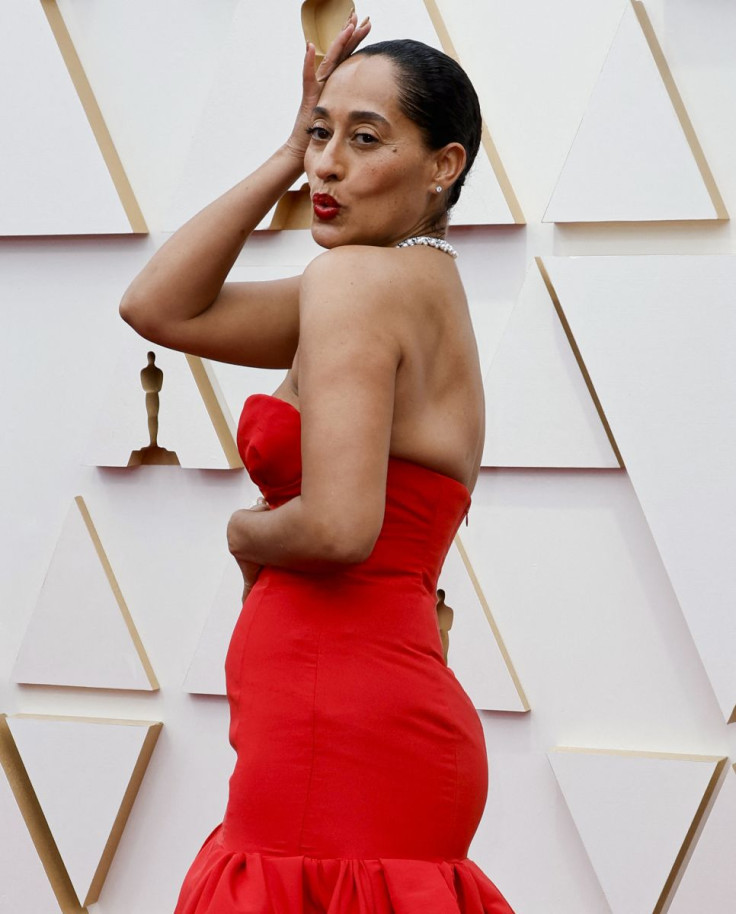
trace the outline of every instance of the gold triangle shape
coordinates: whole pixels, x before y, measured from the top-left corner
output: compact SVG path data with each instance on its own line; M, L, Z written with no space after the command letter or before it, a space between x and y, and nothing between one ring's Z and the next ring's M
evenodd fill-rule
M2 767L57 901L63 914L87 914L87 909L79 904L76 894L29 778L7 723L7 714L0 713L0 767Z
M492 632L510 677L519 696L523 711L530 711L530 706L522 685L502 636L468 555L459 534L456 534L454 541L466 571Z
M224 398L221 393L217 380L209 366L199 357L186 354L186 359L228 464L231 469L243 469L243 464L237 446L235 433L229 411L224 405Z
M576 342L557 293L545 266L542 257L536 256L535 260L569 343L589 391L604 428L612 449L621 468L625 470L625 465L620 451L616 443L610 424L607 419L589 373L583 360L582 355Z
M642 0L631 0L634 11L680 123L716 212L718 220L726 220L730 218L693 126L666 59Z
M83 497L76 495L75 500L95 549L97 555L117 603L126 626L152 689L158 691L159 685L123 595Z
M56 0L41 0L41 4L70 76L83 107L93 133L134 233L148 233L147 226L108 129L58 6Z
M482 126L482 146L489 160L508 207L516 225L525 225L526 221L517 198L486 123L484 119ZM457 63L461 63L438 6L435 0L423 0L443 49L446 54L454 59Z
M86 906L97 902L162 727L163 723L149 721L32 714L16 714L14 718L54 721L67 721L88 724L146 727L146 731L119 807L86 896L81 907L62 858L8 724L5 714L0 716L0 758L36 849L64 914L78 914L87 910Z
M94 568L94 562L98 561L104 576L95 586L101 586L103 594L107 583L121 617L124 628L119 630L121 637L129 637L148 686L144 685L139 671L135 671L137 679L130 683L125 679L107 683L97 675L82 683L66 680L71 675L68 670L63 675L57 671L54 675L42 672L50 661L48 651L42 653L41 660L28 660L28 650L33 655L34 638L39 636L36 627L49 621L45 611L37 606L25 635L14 669L14 681L25 684L64 685L77 688L129 688L155 691L159 689L159 685L136 628L119 585L83 497L76 496L70 513L67 517L60 539L49 566L49 572L56 567L59 545L68 529L81 532L74 534L82 537L80 543L86 543L85 534L89 537L95 556L89 555L90 569ZM83 644L84 632L73 632L74 640ZM82 647L82 653L73 654L77 664L85 662L81 659L86 648ZM49 604L42 589L39 602L42 607ZM68 626L67 622L56 614L55 625ZM106 611L114 614L108 619L114 619L115 608L111 605ZM78 582L72 582L76 588ZM81 518L82 527L78 526Z
M664 914L669 906L669 897L680 876L680 871L689 854L691 846L716 789L722 772L728 761L727 757L691 754L682 754L648 751L570 747L555 747L552 751L556 753L573 753L591 755L617 756L635 758L663 759L672 761L714 763L714 767L705 790L695 812L654 908L651 914Z

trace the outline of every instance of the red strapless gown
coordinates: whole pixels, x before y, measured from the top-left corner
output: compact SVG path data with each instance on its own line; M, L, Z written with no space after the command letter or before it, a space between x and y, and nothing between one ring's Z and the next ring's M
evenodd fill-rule
M389 458L385 519L375 548L367 560L325 574L264 567L244 606L232 635L225 666L231 715L230 740L237 754L224 821L208 836L186 875L174 914L514 914L496 887L466 855L486 802L488 762L478 713L444 661L436 619L436 583L445 555L471 501L468 491L460 482L412 462ZM300 493L300 413L286 401L260 394L247 398L239 423L238 446L247 469L271 505L277 506Z

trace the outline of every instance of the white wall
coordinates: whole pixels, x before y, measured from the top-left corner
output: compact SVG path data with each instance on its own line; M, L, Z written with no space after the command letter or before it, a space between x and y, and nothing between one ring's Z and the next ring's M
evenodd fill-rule
M0 341L4 386L0 459L0 494L4 510L0 567L0 711L164 721L164 726L96 909L101 914L163 914L172 910L184 872L205 836L221 818L233 756L227 742L226 700L191 696L181 686L227 559L223 529L231 510L252 500L252 487L241 472L169 469L103 470L85 465L89 437L106 395L119 345L127 332L116 306L127 284L165 238L167 214L236 0L65 0L59 3L149 227L149 237L4 238L0 240L0 298L4 328ZM736 730L727 727L631 482L625 470L510 468L483 469L463 538L532 707L530 715L483 712L491 775L490 801L471 852L520 914L606 914L610 909L545 754L557 745L736 757ZM555 226L541 221L623 9L622 0L530 0L526 2L439 0L448 28L481 97L487 122L528 222L527 227L472 227L451 233L473 305L484 365L489 365L534 256L736 253L736 231L728 222ZM90 508L161 686L157 693L113 692L14 685L10 674L71 499L81 492ZM729 211L736 211L736 108L736 7L716 0L650 0L648 11ZM255 238L238 265L282 267L302 261L309 246L302 237ZM702 911L726 912L718 880L709 880L700 901ZM0 860L4 883L15 879L12 861Z

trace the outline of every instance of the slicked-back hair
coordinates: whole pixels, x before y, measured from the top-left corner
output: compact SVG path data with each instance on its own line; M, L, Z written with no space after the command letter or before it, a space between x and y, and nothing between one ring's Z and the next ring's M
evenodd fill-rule
M399 39L380 42L360 48L353 55L385 56L391 60L399 73L398 86L398 101L402 113L421 128L428 149L437 150L452 142L458 142L465 148L467 159L463 171L449 190L447 205L448 210L456 204L468 173L474 161L480 145L482 125L479 101L471 81L461 66L445 53L413 39Z

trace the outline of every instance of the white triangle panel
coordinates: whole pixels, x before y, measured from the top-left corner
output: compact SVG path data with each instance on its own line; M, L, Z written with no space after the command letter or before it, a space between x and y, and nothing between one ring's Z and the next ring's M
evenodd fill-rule
M159 394L159 421L157 442L160 447L174 452L181 467L208 469L232 469L230 453L234 448L235 424L217 389L214 394L227 426L226 436L229 452L224 449L186 356L181 353L152 344L132 333L125 336L102 408L95 424L87 450L88 463L99 466L127 466L132 452L147 447L150 441L145 394L139 373L148 365L147 354L151 350L155 355L155 366L163 371L163 384ZM213 376L208 370L210 384Z
M719 219L726 215L715 203L656 62L633 5L627 3L618 29L544 216L546 222L585 222Z
M0 871L3 875L0 890L0 914L19 914L26 911L35 914L59 914L59 906L5 774L0 767L0 865Z
M544 263L621 454L725 718L731 720L736 702L736 577L732 572L736 549L736 424L733 419L736 396L736 256L657 256L545 258Z
M194 134L179 184L173 196L167 218L168 228L176 229L193 215L257 168L286 141L295 119L300 99L301 64L305 49L299 5L287 0L274 0L267 4L256 4L241 0L234 13L200 121ZM267 228L274 210L263 219L260 228ZM304 182L301 177L294 185L296 190Z
M185 679L184 688L187 692L197 694L226 695L225 668L225 659L232 634L242 608L243 576L235 560L230 560L226 564L218 590Z
M482 143L475 161L469 174L457 205L451 213L450 221L452 225L516 224L513 215ZM448 52L436 30L424 0L402 0L401 4L390 0L371 0L360 6L359 17L370 13L373 26L365 44L402 37L415 39L438 49Z
M736 774L731 766L708 817L668 910L668 914L691 914L698 911L727 912L736 910L736 828Z
M146 744L149 754L152 748L149 730L156 734L162 725L146 722L104 722L87 719L25 717L8 717L9 727L74 888L81 904L94 903L100 891L98 869L109 866L119 835L112 841L112 832L121 815L127 817L132 800L127 794L135 773L138 781L143 773L135 770Z
M490 612L482 603L477 583L471 577L469 564L460 539L456 538L449 551L437 586L445 591L445 602L453 611L453 620L449 635L448 665L453 671L477 709L522 712L529 709L523 692L503 646L491 625Z
M537 265L531 264L518 300L510 316L505 332L485 378L486 420L486 441L482 466L523 467L579 467L618 468L619 464Z
M549 760L592 865L611 908L612 914L653 914L676 865L678 857L705 795L724 760L713 757L669 756L641 753L613 752L579 749L559 749L548 753Z
M0 173L0 235L22 235L130 233L133 229L47 18L40 0L5 0L0 6L0 103L2 166ZM146 230L141 223L135 230Z
M235 12L200 122L193 138L179 185L173 196L167 219L169 228L174 229L257 168L287 139L296 115L300 98L300 62L303 58L305 40L298 7L288 0L276 0L265 6L242 1ZM452 224L514 224L514 219L486 153L482 147L452 219ZM372 0L359 9L359 16L370 15L374 25L365 43L372 43L399 35L414 38L439 48L441 44L423 0L407 0L401 4ZM263 219L258 228L267 228L273 215L273 209ZM275 81L267 76L276 71L284 77ZM306 179L300 177L293 186L297 190ZM253 92L253 86L265 86L265 92Z
M14 666L12 675L14 682L96 688L150 690L158 687L154 677L147 675L147 658L139 653L87 526L79 502L74 502L69 510Z

